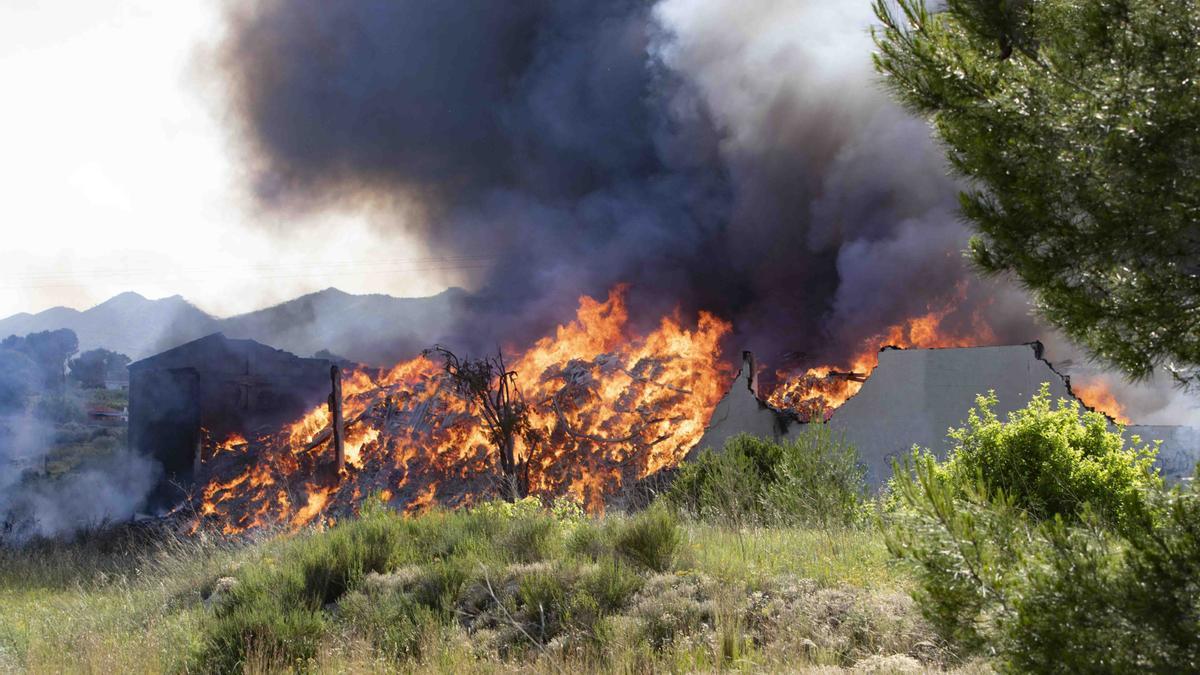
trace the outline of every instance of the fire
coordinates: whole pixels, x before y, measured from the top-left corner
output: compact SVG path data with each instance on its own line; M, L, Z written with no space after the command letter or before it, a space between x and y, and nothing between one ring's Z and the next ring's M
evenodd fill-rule
M333 448L332 413L322 404L291 424L250 441L237 434L211 444L200 475L207 477L195 503L181 507L195 514L189 528L212 527L231 534L262 527L296 528L311 524L328 524L372 498L411 514L439 505L457 506L497 493L498 460L477 410L456 388L439 359L421 355L386 370L362 369L342 373L345 466L339 471ZM529 492L542 497L570 496L594 511L603 510L606 500L635 481L679 463L702 436L714 408L727 389L733 371L721 358L720 345L731 329L728 323L704 312L688 323L676 314L662 318L655 329L640 335L630 329L624 287L617 287L604 300L581 297L576 317L524 350L505 348L505 357L536 433L516 439L514 454L527 463ZM858 343L850 359L797 372L776 372L781 385L769 396L769 403L809 419L829 413L857 393L877 364L880 346L928 348L964 347L996 342L993 333L978 314L965 328L948 328L946 320L965 298L965 287L955 296ZM1103 381L1076 385L1075 392L1086 403L1125 423L1124 412Z
M576 318L521 352L506 348L506 356L541 442L529 448L521 438L515 452L529 463L531 493L546 496L569 495L597 511L622 486L679 462L700 438L716 403L723 396L732 372L720 357L720 344L731 326L704 312L689 326L678 316L667 316L649 334L635 335L629 328L623 288L616 288L604 301L581 297ZM436 504L460 505L494 492L498 471L486 431L469 402L455 392L440 362L422 355L385 371L356 370L343 375L343 416L345 428L345 470L338 476L331 446L331 412L321 405L278 432L247 443L232 444L203 469L210 478L200 493L197 520L231 533L264 526L298 527L353 510L371 494L412 513Z
M1131 423L1125 413L1123 405L1119 403L1109 387L1108 383L1100 379L1081 382L1073 381L1071 391L1085 405L1107 415L1118 422L1127 425Z
M906 320L892 326L887 330L860 341L854 356L845 363L814 367L800 373L775 372L780 383L767 399L775 407L794 411L804 419L810 419L819 415L828 416L861 389L862 385L878 363L879 349L885 345L903 348L942 348L975 346L995 342L995 336L982 318L977 313L967 330L949 331L943 328L943 322L965 298L967 288L962 284L954 297L939 306L928 309L927 313Z

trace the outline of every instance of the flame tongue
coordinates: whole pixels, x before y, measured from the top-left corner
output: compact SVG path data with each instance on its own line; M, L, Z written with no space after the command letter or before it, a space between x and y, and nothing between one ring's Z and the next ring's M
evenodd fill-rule
M577 318L517 357L512 366L524 397L531 407L531 422L545 440L537 450L518 442L517 451L530 459L531 491L544 495L571 495L594 509L603 509L603 499L626 483L678 462L701 436L713 408L723 394L730 372L720 359L719 342L730 331L727 323L702 312L694 328L686 328L677 317L664 318L655 331L643 336L628 335L624 288L617 288L603 302L581 297ZM448 382L440 364L421 356L373 377L365 372L348 373L343 384L347 466L345 476L333 476L328 445L330 414L323 405L288 427L251 443L233 444L212 457L209 482L202 490L196 525L203 520L231 533L268 525L302 526L330 513L347 512L374 492L412 511L435 502L454 506L490 493L496 475L485 429Z
M944 327L945 319L965 301L967 289L965 284L960 284L955 295L939 305L928 308L927 313L901 322L880 333L859 341L855 356L842 364L821 366L795 373L780 371L775 373L780 383L767 399L774 407L793 410L804 420L822 414L827 416L860 390L863 383L878 363L878 350L885 345L903 348L934 348L963 347L994 343L996 338L977 309L966 328L951 330Z
M1122 424L1129 425L1131 420L1126 416L1124 408L1112 392L1107 382L1101 379L1086 380L1076 379L1072 384L1072 392L1087 406L1103 413Z

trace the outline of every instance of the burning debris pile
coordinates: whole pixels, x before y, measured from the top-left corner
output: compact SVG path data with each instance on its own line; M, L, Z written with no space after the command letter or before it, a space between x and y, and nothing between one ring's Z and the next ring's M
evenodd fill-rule
M495 451L487 430L465 396L452 383L444 364L426 354L383 372L360 370L349 372L343 381L344 467L339 471L331 406L319 406L295 424L252 440L225 439L215 444L203 472L208 478L194 499L176 511L193 515L193 527L214 526L229 534L267 525L294 527L352 512L360 501L373 495L410 512L433 504L458 505L495 493ZM720 358L720 340L729 332L729 325L703 312L691 329L675 317L664 318L656 329L644 335L630 335L622 287L602 302L582 297L576 320L558 328L555 335L541 339L511 363L515 382L529 408L529 422L541 441L534 447L519 437L515 450L529 465L530 493L549 496L568 495L599 511L607 498L631 482L678 463L703 434L709 416L732 374Z

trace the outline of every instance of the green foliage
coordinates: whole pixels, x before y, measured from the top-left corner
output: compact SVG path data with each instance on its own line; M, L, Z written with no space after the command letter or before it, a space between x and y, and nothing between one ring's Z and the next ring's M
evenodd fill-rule
M673 513L663 507L653 507L628 520L616 521L612 535L613 544L616 551L630 561L655 572L666 572L672 567L681 547L683 534L678 522Z
M41 380L37 364L23 353L12 349L0 348L0 412L19 412L24 410L28 400L33 394L40 390Z
M1133 447L1126 447L1121 431L1109 431L1106 418L1097 412L1081 412L1078 402L1061 400L1052 408L1048 385L1044 384L1025 408L1012 412L1004 422L993 412L998 399L992 394L976 398L976 407L969 412L967 425L948 434L956 443L944 465L928 464L932 480L942 480L963 495L977 487L987 493L1003 493L1015 505L1039 520L1058 516L1077 522L1086 508L1119 527L1147 516L1147 491L1163 484L1154 467L1155 447L1138 447L1139 439L1133 438Z
M598 611L605 613L611 613L623 609L634 595L642 588L644 581L631 567L618 558L608 558L584 572L579 581L580 587L596 604Z
M310 615L325 623L333 621L370 641L382 654L403 659L420 657L423 640L442 626L465 620L472 629L498 631L497 646L502 652L542 645L563 634L576 634L587 640L602 618L625 608L644 583L637 570L660 572L671 568L684 539L673 513L659 507L633 517L612 517L602 524L585 518L579 508L560 501L548 510L531 498L514 502L493 502L455 513L436 511L416 519L404 518L369 500L360 517L323 532L293 537L257 563L241 569L227 599L215 608L198 660L204 669L227 670L252 658L290 665L312 656Z
M58 392L63 388L66 360L79 349L77 335L71 329L60 329L52 331L45 331L29 334L23 337L12 335L0 342L0 349L16 351L24 354L36 364L40 371L41 386Z
M423 641L428 634L437 632L440 627L438 614L426 606L415 602L405 593L393 590L385 592L368 594L359 591L349 594L339 602L338 607L342 619L354 627L357 632L365 635L380 652L390 658L400 660L421 658Z
M128 380L126 368L130 362L130 358L123 354L104 349L98 348L81 353L77 358L70 359L68 363L69 373L72 380L79 383L83 388L104 388L106 380Z
M1014 622L1008 630L1009 649L1005 662L1019 672L1198 672L1200 664L1200 496L1191 486L1157 496L1162 516L1117 535L1092 522L1083 527L1069 527L1059 523L1045 525L1041 549L1028 573L1028 586L1020 597Z
M1072 504L1071 517L1036 518L1016 497L978 479L974 484L948 479L946 468L927 455L919 455L903 469L898 466L892 485L897 507L883 517L887 548L917 579L913 595L926 619L964 655L992 653L1004 669L1020 672L1194 672L1200 665L1200 497L1191 486L1166 493L1153 481L1139 484L1142 495L1114 528L1111 509L1104 517L1081 500ZM1032 500L1036 506L1050 503L1045 500Z
M788 443L780 444L747 435L740 435L729 440L720 452L705 451L696 461L684 464L664 497L668 504L694 517L732 527L778 523L821 527L854 525L862 521L868 501L862 467L858 464L856 451L822 424L810 424L799 437Z
M1011 598L1015 584L1014 571L1019 569L1029 532L1026 515L1002 495L992 495L983 484L955 484L947 481L932 455L918 455L904 468L897 467L890 489L899 506L887 515L884 541L892 555L910 567L918 582L912 594L924 616L947 639L973 652L994 640L998 624L1011 615Z
M43 395L39 397L33 407L34 416L43 421L61 425L76 422L83 422L87 416L79 399L69 393L64 393L57 395Z
M765 486L763 497L770 522L821 528L848 527L864 522L870 503L864 478L864 468L859 464L856 450L823 424L808 424L803 434L785 446L775 471L776 479Z
M368 502L360 519L348 518L328 530L227 540L206 534L178 539L139 528L90 532L75 542L35 542L19 550L0 549L0 671L27 672L594 672L789 671L810 666L915 667L933 672L944 665L929 628L899 589L907 582L876 537L861 530L760 529L753 538L699 522L685 525L682 548L670 573L658 574L618 553L614 542L630 516L584 517L573 507L543 509L519 504L489 504L453 512L437 511L406 519ZM369 569L372 552L370 530L383 526L393 547L384 572L315 575L318 579L348 577L350 590L320 608L303 606L330 586L319 582L310 594L302 561L322 560L339 569ZM517 521L561 513L545 547L549 559L522 563ZM334 547L319 541L332 535L343 540Z
M326 625L320 613L310 609L281 607L275 603L263 600L239 604L212 625L201 655L206 671L216 673L242 673L253 663L265 666L266 671L297 668L316 655Z
M1181 379L1195 383L1200 362L1200 332L1195 330L1200 303L1200 242L1195 231L1200 204L1200 100L1195 91L1195 73L1200 71L1200 40L1197 33L1198 0L947 0L944 11L931 11L924 0L875 0L875 11L882 25L873 35L878 49L874 62L897 98L914 112L930 119L946 147L950 164L971 186L961 197L963 214L979 229L970 253L986 273L1013 273L1032 291L1040 314L1093 354L1137 377L1147 376L1160 364L1174 368Z

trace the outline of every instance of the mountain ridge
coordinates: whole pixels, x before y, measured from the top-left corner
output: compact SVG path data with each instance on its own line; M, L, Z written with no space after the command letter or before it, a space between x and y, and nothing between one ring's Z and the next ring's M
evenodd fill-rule
M456 310L469 297L466 291L454 286L430 297L400 298L380 293L356 295L331 287L257 310L226 317L212 316L178 295L150 300L132 290L121 293L85 310L57 306L35 313L21 312L0 319L0 338L62 328L74 329L79 338L81 351L101 347L126 354L135 361L218 331L232 338L249 338L305 357L323 349L355 361L384 366L408 357L437 340L449 330Z

